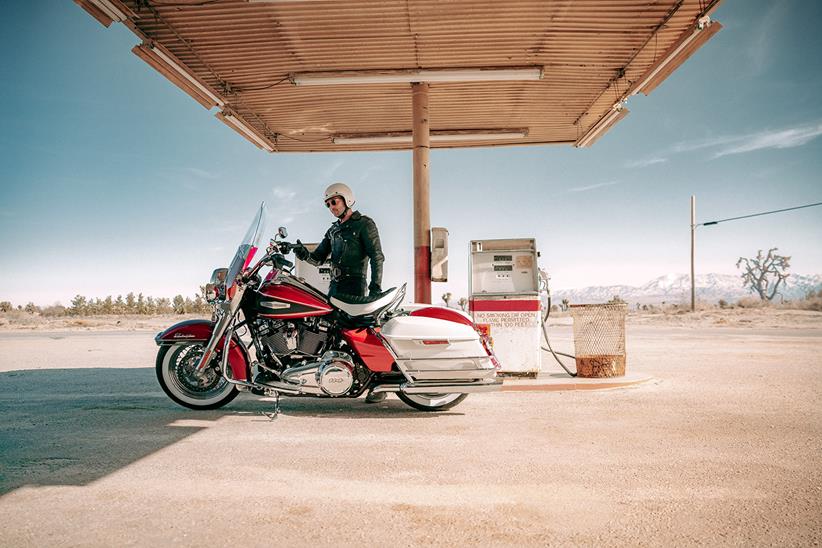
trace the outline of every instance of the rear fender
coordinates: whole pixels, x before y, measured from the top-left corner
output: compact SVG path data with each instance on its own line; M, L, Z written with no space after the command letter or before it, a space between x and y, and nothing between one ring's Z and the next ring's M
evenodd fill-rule
M410 312L410 316L419 316L445 320L464 324L476 329L475 325L468 315L453 309L436 306L431 306L417 309Z
M158 346L169 345L186 342L200 342L207 343L214 329L215 323L208 320L196 319L180 322L155 335L155 341ZM229 348L228 362L231 369L231 379L236 380L250 380L250 374L248 352L243 342L234 333ZM225 341L223 336L217 344L217 349L222 350Z

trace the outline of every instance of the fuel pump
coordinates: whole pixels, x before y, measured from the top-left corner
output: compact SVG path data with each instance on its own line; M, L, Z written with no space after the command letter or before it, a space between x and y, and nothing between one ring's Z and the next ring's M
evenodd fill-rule
M296 258L295 263L295 273L297 277L302 278L310 285L326 294L328 293L331 280L331 266L329 259L317 267L306 261ZM317 243L308 243L303 245L311 252L315 250L319 244Z
M501 364L501 373L522 376L536 376L541 369L542 353L541 346L542 326L539 271L537 261L539 256L534 239L471 240L471 271L469 309L475 322L483 329L487 330L493 340L495 352Z

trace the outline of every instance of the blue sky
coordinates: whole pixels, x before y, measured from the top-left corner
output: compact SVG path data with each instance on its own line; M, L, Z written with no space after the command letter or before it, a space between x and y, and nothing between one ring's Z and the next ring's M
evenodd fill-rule
M360 210L378 221L386 257L384 287L411 281L413 266L411 219L411 152L270 155L253 147L130 52L138 39L120 24L106 30L76 5L66 1L16 2L7 3L0 33L5 80L0 92L4 130L0 135L0 300L46 304L68 301L76 293L97 297L133 291L155 296L192 295L216 267L227 263L261 199L268 201L273 225L286 224L293 239L318 240L332 220L320 198L326 184L343 180L356 190ZM726 0L713 16L726 27L649 96L631 97L628 116L589 149L535 146L431 151L431 221L450 230L450 283L433 285L434 299L448 290L460 297L468 292L468 241L476 238L536 237L554 288L641 283L658 276L689 269L689 196L696 194L698 222L822 201L822 32L822 3L815 1ZM822 274L822 207L702 228L698 229L698 272L735 273L736 258L773 246L793 257L793 272Z

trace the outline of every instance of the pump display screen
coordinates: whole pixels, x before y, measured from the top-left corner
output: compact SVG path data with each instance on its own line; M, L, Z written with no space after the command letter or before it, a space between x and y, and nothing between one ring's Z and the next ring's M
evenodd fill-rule
M331 271L330 268L325 268L321 267L318 269L320 274L323 274L330 275Z
M504 271L513 271L513 265L494 265L494 268L493 266L495 272Z
M510 262L514 259L512 255L494 255L494 262L502 261L503 262Z

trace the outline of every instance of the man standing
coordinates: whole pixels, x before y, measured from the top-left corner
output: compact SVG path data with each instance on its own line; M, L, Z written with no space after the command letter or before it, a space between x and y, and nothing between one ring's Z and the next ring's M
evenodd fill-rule
M314 251L310 253L302 244L294 248L296 256L317 266L323 263L330 255L332 269L329 296L345 295L364 296L366 291L366 269L370 263L370 282L367 286L369 296L381 294L382 267L384 260L377 228L373 220L352 209L356 201L352 191L346 184L336 183L329 186L324 193L325 205L337 219L326 233L322 241Z

